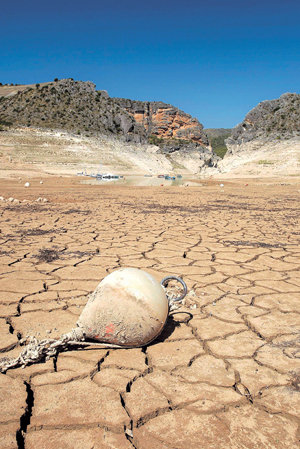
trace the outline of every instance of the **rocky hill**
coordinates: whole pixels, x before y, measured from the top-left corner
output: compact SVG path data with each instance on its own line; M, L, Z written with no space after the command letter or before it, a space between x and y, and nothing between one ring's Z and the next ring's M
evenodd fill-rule
M72 131L78 134L83 133L97 134L96 133L117 135L127 141L145 142L147 137L144 128L136 123L133 117L108 96L107 91L96 91L94 83L75 81L68 79L51 83L37 84L34 87L30 86L25 89L21 85L14 94L2 96L0 103L0 121L17 125L21 125L54 129L59 129ZM5 86L0 89L0 94L4 90Z
M227 155L243 150L243 144L256 140L264 143L276 140L286 140L300 136L300 95L293 93L286 93L277 99L264 101L260 103L246 115L245 120L234 128L231 135L226 141L228 151Z
M203 131L203 126L197 119L173 106L162 102L145 102L119 98L113 99L123 108L132 115L137 123L138 123L146 129L148 136L154 136L159 139L164 139L165 141L169 139L185 140L190 141L203 146L208 146L209 144L206 134Z
M160 102L144 102L118 98L111 98L106 91L96 91L94 83L75 81L71 78L52 82L27 86L0 86L0 126L5 124L7 129L23 129L20 135L16 132L12 136L13 141L24 140L25 136L30 136L30 147L37 148L41 153L41 136L33 130L55 133L55 139L59 139L57 131L84 138L88 137L100 140L91 142L91 152L95 152L95 159L102 160L106 157L103 153L106 148L113 160L115 160L108 148L114 148L117 158L121 157L122 161L120 168L125 167L127 155L129 160L128 169L135 167L146 170L150 154L152 154L151 173L164 169L168 171L176 170L198 173L207 167L215 167L219 159L211 150L207 137L199 121L174 106ZM80 146L80 159L83 163L86 156ZM48 146L48 134L42 138ZM141 161L145 152L145 163ZM110 140L102 141L104 136ZM124 144L133 144L130 148ZM26 134L26 130L34 132ZM100 146L104 150L99 153ZM27 155L27 159L32 157Z
M93 133L97 132L104 133L110 133L121 136L125 136L128 141L132 140L142 142L155 137L167 141L171 139L192 142L202 146L208 146L208 140L199 121L174 106L160 102L144 102L127 99L115 98L110 98L106 91L96 91L94 83L88 82L83 82L68 79L55 82L24 86L0 86L0 118L4 121L27 126L37 126L45 128L59 128L76 131Z
M300 173L300 95L293 93L287 93L276 99L262 102L248 113L243 121L233 129L230 137L225 140L226 145L228 149L223 160L219 165L221 172L236 173L254 175L278 174L283 175Z

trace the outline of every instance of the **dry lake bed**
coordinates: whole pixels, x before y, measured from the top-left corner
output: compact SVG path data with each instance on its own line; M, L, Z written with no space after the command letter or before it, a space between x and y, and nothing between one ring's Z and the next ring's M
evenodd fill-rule
M128 266L145 269L159 280L169 274L181 275L188 285L189 293L184 305L170 317L163 333L153 344L140 349L117 350L97 349L71 350L43 363L10 370L0 376L1 401L0 424L0 448L5 449L91 449L187 449L297 449L299 440L300 376L299 345L300 253L300 178L225 181L205 180L198 186L160 186L86 185L78 178L55 177L29 179L30 187L24 187L26 179L0 179L0 231L0 349L2 357L16 357L22 349L20 341L30 335L40 338L57 337L73 328L88 298L102 278L115 269Z

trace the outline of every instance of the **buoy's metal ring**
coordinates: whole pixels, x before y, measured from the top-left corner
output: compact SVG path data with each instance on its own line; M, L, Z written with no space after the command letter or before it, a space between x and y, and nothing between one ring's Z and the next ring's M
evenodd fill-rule
M161 285L165 288L170 280L175 280L179 282L182 286L183 288L183 292L180 296L176 298L172 298L172 302L176 302L181 301L183 300L187 293L187 287L185 282L180 277L174 276L165 276L161 281Z

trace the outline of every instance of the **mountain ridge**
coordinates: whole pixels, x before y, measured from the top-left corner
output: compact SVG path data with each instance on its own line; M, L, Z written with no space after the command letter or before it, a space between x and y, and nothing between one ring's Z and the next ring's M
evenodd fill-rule
M69 79L28 86L0 86L0 124L9 125L13 128L23 128L21 135L15 134L11 137L16 143L28 141L26 136L30 136L29 146L44 155L43 144L48 145L48 141L53 138L46 135L41 139L40 134L49 131L55 134L69 132L68 142L76 142L76 136L96 138L90 142L79 139L76 145L66 143L61 146L63 152L74 151L77 144L80 160L88 160L89 156L82 146L85 141L91 149L90 156L95 160L106 160L106 152L120 168L127 169L126 157L130 166L142 168L147 171L147 158L151 163L148 168L153 174L164 167L164 171L183 170L193 173L199 173L208 167L215 167L219 158L211 151L207 138L199 121L188 114L173 106L162 102L144 102L110 97L106 91L97 91L95 84L89 81L83 82ZM144 117L140 121L136 114L142 112ZM39 159L36 153L32 158ZM35 132L26 134L26 130ZM42 156L48 161L48 155ZM70 157L66 155L66 160L70 161ZM118 158L123 162L119 165ZM109 159L106 166L110 166ZM55 153L57 158L60 153ZM111 150L115 151L115 156Z
M152 154L151 171L155 170L155 161L160 161L160 166L169 171L173 168L181 170L187 169L190 173L204 173L204 170L213 168L211 174L246 170L250 174L270 172L275 168L279 174L286 170L298 172L299 168L300 116L300 95L295 93L286 93L277 99L263 101L245 115L245 119L233 129L203 129L203 125L195 118L171 104L157 101L141 101L109 96L106 90L96 90L95 84L89 81L76 81L70 79L32 85L0 85L0 131L2 124L18 128L70 132L70 136L95 137L101 144L103 135L111 139L111 145L106 138L104 147L108 148L112 147L122 159L122 166L126 166L125 153L132 162L138 152L143 169L147 167L146 159ZM95 158L100 146L93 143ZM145 152L145 160L140 155Z
M106 90L96 90L95 84L89 81L75 81L71 78L42 84L13 86L0 86L0 118L5 121L26 126L38 126L48 128L54 127L82 132L115 134L127 141L132 141L144 143L152 136L162 139L166 142L171 139L188 141L207 148L209 144L207 137L203 131L203 125L195 118L174 106L163 102L140 101L128 99L110 97Z

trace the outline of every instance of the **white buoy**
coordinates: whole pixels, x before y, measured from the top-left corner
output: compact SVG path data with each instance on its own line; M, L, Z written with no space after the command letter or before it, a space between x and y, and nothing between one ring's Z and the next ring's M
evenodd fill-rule
M176 276L167 276L159 283L153 276L142 270L135 268L122 268L115 271L104 278L90 297L77 322L77 326L67 333L61 336L58 340L50 338L39 340L31 336L28 344L15 359L0 358L0 373L5 372L9 369L34 363L50 358L73 344L84 345L98 345L103 348L131 348L145 346L154 340L162 331L167 320L169 309L174 303L182 301L187 292L187 287L183 280ZM179 281L183 288L183 293L175 298L167 297L165 290L171 280ZM96 344L87 340L96 340Z
M30 183L28 182L27 182L23 185L27 188L28 187L30 187Z
M79 328L83 328L85 336L94 340L125 346L142 346L154 340L161 332L166 322L168 314L168 300L162 286L153 276L142 270L135 268L121 268L106 276L99 284L86 305L77 323Z

